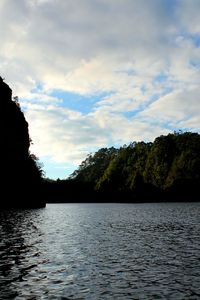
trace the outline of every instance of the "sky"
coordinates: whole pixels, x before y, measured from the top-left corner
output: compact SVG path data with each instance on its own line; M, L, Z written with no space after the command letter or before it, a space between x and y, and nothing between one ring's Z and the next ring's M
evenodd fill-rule
M13 96L18 96L21 107L29 124L29 131L32 141L31 152L38 156L47 178L67 178L89 154L103 147L120 146L135 141L153 141L157 136L180 130L186 131L200 132L200 0L5 0L0 0L0 74L13 90Z

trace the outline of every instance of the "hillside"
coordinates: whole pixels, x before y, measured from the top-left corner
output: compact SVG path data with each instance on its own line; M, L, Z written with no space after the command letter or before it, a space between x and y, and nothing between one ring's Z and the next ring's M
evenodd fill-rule
M176 132L165 136L157 137L153 143L138 142L134 142L127 146L124 146L118 149L114 148L102 148L92 155L88 155L76 171L72 174L68 180L60 180L53 182L46 182L47 188L51 190L51 195L55 194L64 201L79 202L138 202L161 201L199 201L200 172L200 136L198 133L186 132Z
M0 78L0 137L1 135L0 144L0 155L1 159L0 178L0 189L1 193L0 202L0 207L39 207L45 205L43 200L38 200L41 188L42 178L42 174L41 170L37 164L37 158L29 152L30 140L28 128L28 124L20 107L18 102L12 99L12 91L8 85Z

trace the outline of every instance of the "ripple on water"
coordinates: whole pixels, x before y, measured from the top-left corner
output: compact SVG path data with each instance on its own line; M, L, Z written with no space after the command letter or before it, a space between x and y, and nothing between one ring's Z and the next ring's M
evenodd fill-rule
M124 299L200 299L200 226L199 221L200 203L166 203L164 204L138 204L134 205L110 204L83 204L49 205L44 209L20 211L21 210L0 212L0 289L1 299Z

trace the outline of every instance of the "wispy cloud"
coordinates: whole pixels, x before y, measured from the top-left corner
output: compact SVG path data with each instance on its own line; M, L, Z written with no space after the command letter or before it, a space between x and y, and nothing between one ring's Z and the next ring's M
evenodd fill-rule
M31 136L34 142L33 150L41 159L47 157L53 161L77 164L90 152L102 146L123 144L133 140L153 140L157 135L182 128L199 132L200 122L199 116L200 48L200 24L199 20L200 0L161 0L138 1L128 0L70 0L66 1L58 0L1 0L0 5L0 34L1 38L0 59L1 74L12 87L15 95L19 96L22 107L29 122ZM72 105L72 95L74 95L74 104Z

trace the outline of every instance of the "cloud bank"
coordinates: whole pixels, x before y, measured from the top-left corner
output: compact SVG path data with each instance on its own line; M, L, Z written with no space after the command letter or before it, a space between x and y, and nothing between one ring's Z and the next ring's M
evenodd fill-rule
M0 4L0 34L1 38L0 59L1 74L11 86L15 95L19 96L20 102L30 126L30 134L34 143L31 150L43 160L61 164L79 164L86 154L104 146L116 145L142 140L151 141L158 135L181 129L200 132L200 24L199 18L200 0L139 0L69 0L65 1L59 0L2 0Z

